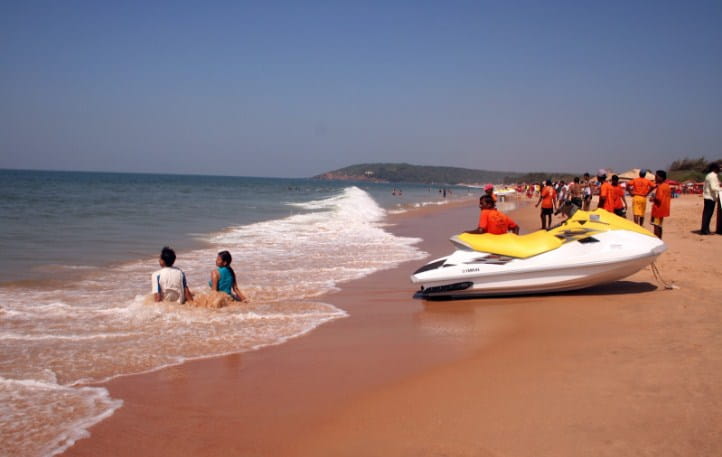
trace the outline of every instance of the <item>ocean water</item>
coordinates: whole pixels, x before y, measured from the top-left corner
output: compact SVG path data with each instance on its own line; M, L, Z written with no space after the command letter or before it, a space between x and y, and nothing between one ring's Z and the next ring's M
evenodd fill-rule
M453 187L445 199L436 187L404 184L401 195L392 191L399 185L289 179L0 170L0 435L0 454L11 456L48 456L58 454L89 433L87 429L123 406L120 399L111 398L106 389L87 385L119 376L150 371L192 359L251 350L288 341L347 313L321 298L344 282L426 256L416 246L418 239L397 237L387 230L386 215L425 205L435 205L471 195L468 189ZM240 287L252 302L214 309L148 301L151 273L158 269L158 253L164 244L175 248L178 258L175 265L184 270L194 293L204 295L217 251L230 250Z

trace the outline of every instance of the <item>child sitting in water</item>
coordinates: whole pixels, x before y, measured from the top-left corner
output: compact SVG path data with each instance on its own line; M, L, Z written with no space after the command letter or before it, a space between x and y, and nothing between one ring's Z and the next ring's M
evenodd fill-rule
M159 259L159 263L162 268L152 274L152 287L153 297L155 302L166 301L176 301L182 304L186 301L193 301L193 295L187 284L186 277L182 270L173 266L176 259L176 254L172 249L166 246L162 250Z
M240 290L237 285L235 273L231 267L232 255L227 251L222 251L217 254L216 263L217 268L211 272L211 280L209 283L212 290L226 293L237 301L247 301L247 297Z

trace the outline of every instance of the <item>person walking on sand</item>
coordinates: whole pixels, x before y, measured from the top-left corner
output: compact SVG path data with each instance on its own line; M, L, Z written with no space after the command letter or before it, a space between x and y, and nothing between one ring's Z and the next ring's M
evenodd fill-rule
M152 293L156 302L165 301L176 301L182 304L186 301L193 301L193 295L187 284L186 278L184 272L180 269L173 266L176 259L176 254L172 249L167 247L163 247L159 259L159 263L162 268L152 274Z
M704 202L700 234L705 235L711 234L710 229L710 223L716 206L718 206L716 232L718 234L722 234L722 217L720 214L719 202L721 189L719 179L720 165L717 161L708 165L708 172L705 178L703 188L703 196Z
M232 261L232 257L229 252L224 250L218 253L215 263L217 268L211 272L211 280L209 283L212 290L226 293L232 297L235 301L247 301L245 294L238 288L235 273L230 265Z
M570 202L578 208L576 209L581 209L583 206L583 190L582 186L580 182L580 178L578 176L573 178L573 182L569 184L568 189L568 193L570 198Z
M467 233L477 233L504 234L508 232L519 233L519 226L510 218L505 214L498 210L492 197L488 195L483 195L480 199L480 206L481 210L479 219L478 226L475 230L468 231Z
M669 185L666 181L667 176L665 170L656 170L655 179L657 185L655 193L652 199L653 203L651 212L652 224L654 228L654 234L661 239L663 232L663 220L670 215L671 195L671 190Z
M646 204L648 196L655 186L653 182L645 177L647 173L647 169L641 169L638 177L631 180L628 187L628 191L632 196L634 222L641 226L644 226L644 221L646 208Z
M556 208L556 192L552 186L551 180L547 179L546 184L541 190L539 199L535 205L537 208L541 203L541 210L540 214L541 220L541 227L543 231L551 227L552 214L553 214Z

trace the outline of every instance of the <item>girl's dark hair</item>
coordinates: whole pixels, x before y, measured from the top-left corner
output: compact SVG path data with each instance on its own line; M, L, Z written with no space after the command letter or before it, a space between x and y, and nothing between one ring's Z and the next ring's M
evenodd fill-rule
M225 266L227 267L231 274L233 280L233 284L236 285L236 276L234 271L230 265L232 261L232 257L229 251L222 251L217 254L226 265Z

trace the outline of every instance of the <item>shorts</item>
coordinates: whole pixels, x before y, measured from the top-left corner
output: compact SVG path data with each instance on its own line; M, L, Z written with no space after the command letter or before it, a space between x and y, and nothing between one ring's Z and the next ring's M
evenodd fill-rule
M577 197L573 197L572 199L571 197L571 203L575 205L579 208L580 208L583 206L583 202L581 198Z
M547 215L551 216L553 213L553 208L541 208L541 214L542 216Z
M636 216L643 217L645 213L646 209L646 197L638 195L634 195L633 198L633 215Z
M662 227L663 225L663 218L661 217L653 217L651 223L651 224L655 226Z

